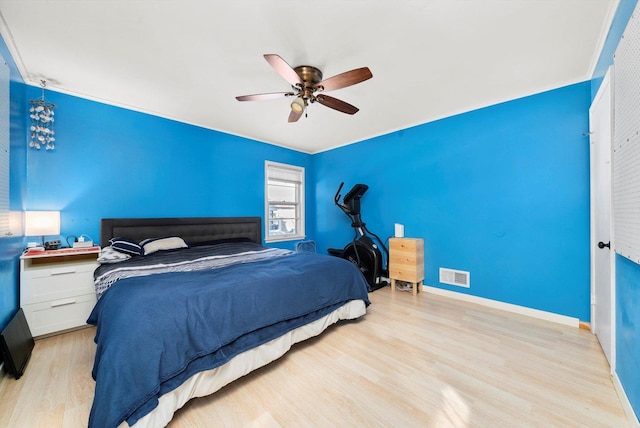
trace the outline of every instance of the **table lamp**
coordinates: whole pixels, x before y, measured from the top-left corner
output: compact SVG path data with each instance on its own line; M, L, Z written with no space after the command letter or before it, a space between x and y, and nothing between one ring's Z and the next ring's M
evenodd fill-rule
M25 236L42 236L42 245L44 248L45 236L58 235L60 234L60 211L25 211Z

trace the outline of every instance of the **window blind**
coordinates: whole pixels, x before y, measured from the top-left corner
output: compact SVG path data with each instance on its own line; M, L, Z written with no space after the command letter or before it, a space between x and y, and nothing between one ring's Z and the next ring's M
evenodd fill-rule
M10 231L9 218L9 184L10 178L9 174L10 156L10 140L9 136L10 124L10 74L9 67L0 56L0 237L8 235Z

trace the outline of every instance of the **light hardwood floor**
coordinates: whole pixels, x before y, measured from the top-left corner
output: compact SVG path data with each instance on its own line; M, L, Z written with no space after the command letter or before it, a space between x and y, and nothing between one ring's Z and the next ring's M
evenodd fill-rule
M338 324L318 337L297 345L284 357L229 385L213 396L192 400L175 415L170 427L575 427L629 427L628 423L609 376L609 368L595 337L587 331L563 326L426 293L414 296L407 292L391 293L388 287L370 294L372 302L364 319ZM85 329L37 341L25 374L18 382L7 376L0 382L0 427L86 427L93 393L93 381L90 374L95 350L93 329Z

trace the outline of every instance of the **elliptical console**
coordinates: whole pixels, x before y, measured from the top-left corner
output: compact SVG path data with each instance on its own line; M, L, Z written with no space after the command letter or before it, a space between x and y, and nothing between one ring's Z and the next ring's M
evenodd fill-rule
M329 254L349 260L357 266L364 276L369 286L369 291L374 291L389 284L381 278L387 275L387 270L383 268L383 256L379 248L383 249L388 260L388 250L378 236L371 232L366 228L366 224L362 222L360 210L360 200L369 187L364 184L357 184L344 196L342 204L340 203L341 193L344 183L342 181L334 198L334 203L351 219L351 225L354 229L355 233L353 240L342 249L328 249ZM378 241L378 245L367 234L372 236Z

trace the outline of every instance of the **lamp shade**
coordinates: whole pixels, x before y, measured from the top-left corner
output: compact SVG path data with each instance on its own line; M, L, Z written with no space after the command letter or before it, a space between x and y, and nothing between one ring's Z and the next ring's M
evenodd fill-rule
M60 211L25 211L25 236L35 236L60 235Z
M300 97L296 97L291 104L291 110L296 113L302 113L305 107L305 101Z

